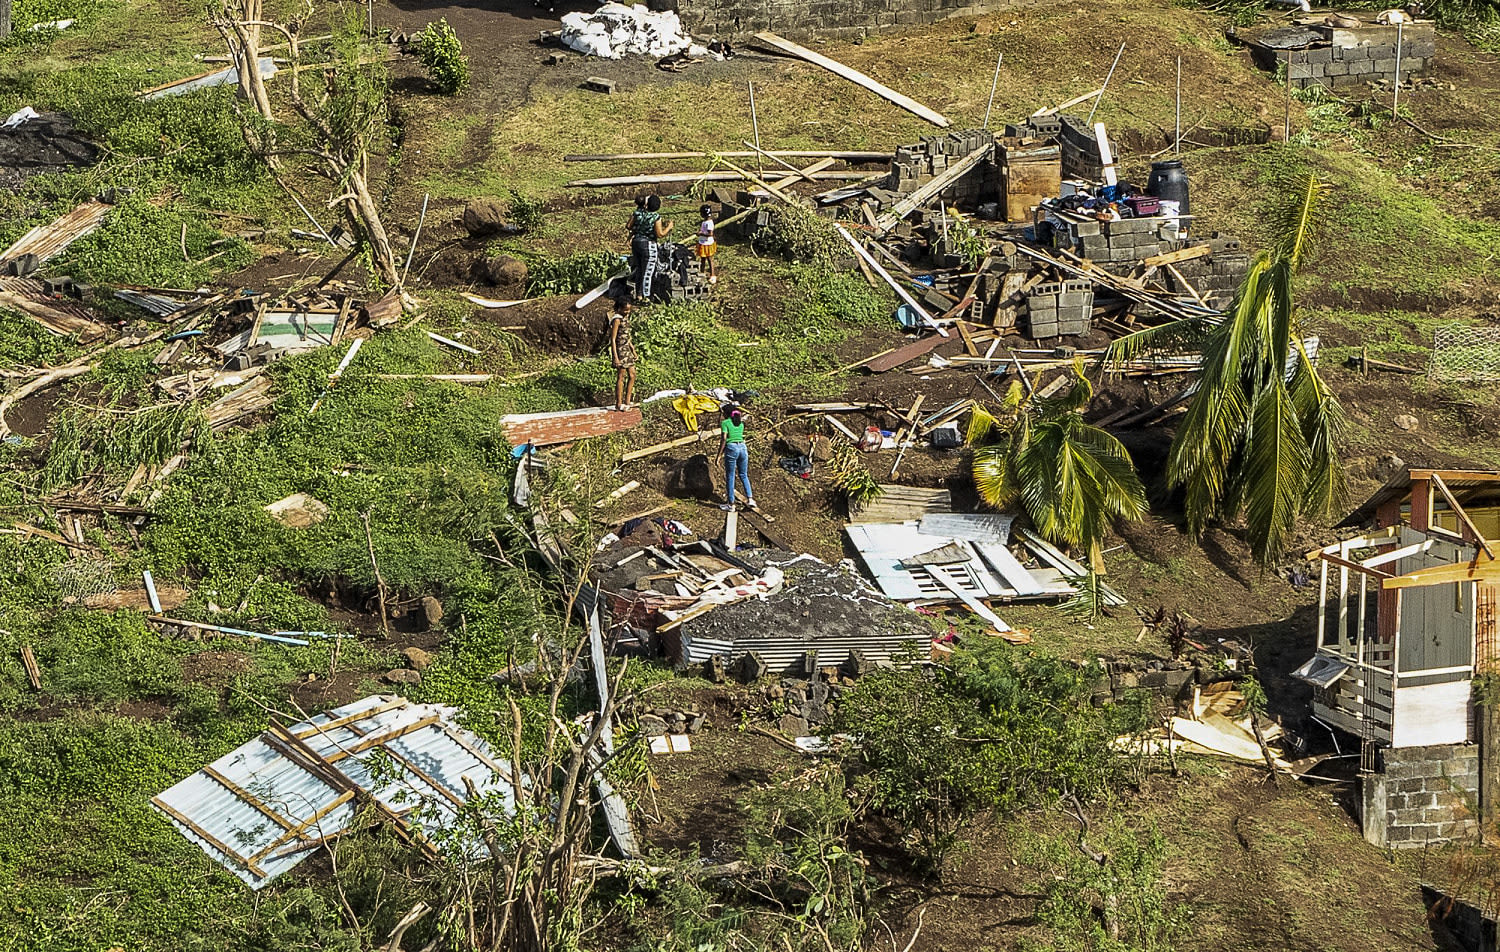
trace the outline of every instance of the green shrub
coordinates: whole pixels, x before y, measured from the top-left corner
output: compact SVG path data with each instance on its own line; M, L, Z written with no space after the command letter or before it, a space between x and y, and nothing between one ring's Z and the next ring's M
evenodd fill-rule
M412 38L419 57L433 82L439 90L448 95L456 95L466 88L469 82L469 64L456 33L445 18L430 24Z
M580 294L591 290L622 269L621 257L616 252L600 251L581 252L562 258L538 258L528 261L527 296L531 297L564 294Z

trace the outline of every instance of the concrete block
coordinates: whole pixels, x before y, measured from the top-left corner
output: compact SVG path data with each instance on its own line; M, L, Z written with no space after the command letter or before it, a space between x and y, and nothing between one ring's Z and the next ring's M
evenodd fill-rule
M1372 60L1372 72L1379 75L1394 75L1396 64L1394 56L1391 57Z

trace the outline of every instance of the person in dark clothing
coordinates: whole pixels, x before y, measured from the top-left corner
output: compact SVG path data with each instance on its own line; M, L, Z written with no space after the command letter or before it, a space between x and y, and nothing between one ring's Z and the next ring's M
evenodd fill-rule
M661 204L659 196L651 195L645 198L644 204L638 201L636 210L631 219L633 280L638 298L646 300L652 299L652 282L658 267L658 244L671 233L673 222L663 220L660 213Z

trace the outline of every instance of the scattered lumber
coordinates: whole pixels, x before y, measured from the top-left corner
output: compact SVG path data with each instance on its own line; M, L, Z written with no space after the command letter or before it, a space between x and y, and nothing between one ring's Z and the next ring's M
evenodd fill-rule
M1058 113L1063 110L1080 104L1103 94L1105 90L1101 87L1057 105L1040 109L1032 114L1033 118L1046 116Z
M416 379L474 385L482 385L493 379L495 375L486 373L478 373L476 374L379 374L377 379L390 380L407 380Z
M945 338L949 336L946 330L937 324L928 313L906 288L895 280L843 226L835 224L835 228L841 234L854 250L893 290L901 300L905 303L929 326L936 330L940 336ZM873 246L879 249L878 243Z
M872 92L910 112L940 127L947 128L951 123L944 116L914 100L889 88L861 72L783 38L772 32L762 32L754 35L755 40L776 50L819 66Z
M640 409L615 410L604 408L583 408L575 410L529 414L509 414L501 417L500 422L512 446L532 445L541 446L565 443L592 436L598 436L631 428L641 422L642 416Z
M100 227L113 205L89 199L49 224L36 226L28 231L0 253L0 263L27 255L34 255L37 264L45 263L60 254L75 241Z
M29 683L34 690L40 691L42 687L40 677L40 672L31 647L23 644L20 648L20 655Z
M16 279L0 279L0 306L14 311L34 322L55 335L65 337L76 335L81 342L87 342L104 334L105 328L92 320L80 315L79 310L61 302L55 303L37 300L38 295L30 295L14 286L22 283Z
M564 156L565 162L604 162L638 160L661 160L703 158L719 155L735 158L752 158L758 153L749 151L721 151L717 152L671 152L603 154L572 154ZM890 152L851 151L765 150L763 154L784 158L829 158L850 162L889 162Z
M150 615L147 620L155 623L173 626L182 629L196 628L209 631L299 646L306 646L310 643L306 640L222 626L196 621L191 621L155 615Z

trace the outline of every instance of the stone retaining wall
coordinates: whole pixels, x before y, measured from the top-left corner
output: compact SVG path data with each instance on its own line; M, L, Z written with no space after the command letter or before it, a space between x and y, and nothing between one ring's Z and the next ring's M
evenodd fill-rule
M1029 5L1023 0L840 0L812 0L806 2L787 0L679 0L679 14L685 26L698 36L743 37L760 31L770 31L794 40L823 39L854 39L889 27L927 24L954 17L973 16Z
M1379 771L1361 778L1361 818L1365 839L1379 847L1412 848L1475 837L1478 831L1479 750L1473 743L1384 749L1379 752Z

